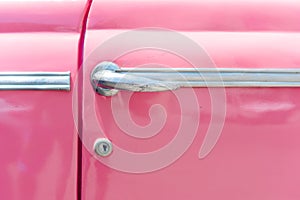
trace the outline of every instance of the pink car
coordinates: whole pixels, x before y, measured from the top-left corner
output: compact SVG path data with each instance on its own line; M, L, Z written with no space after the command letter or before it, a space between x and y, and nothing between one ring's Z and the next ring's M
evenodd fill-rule
M0 6L0 200L39 200L43 199L76 200L300 200L300 6L298 0L146 0L142 1L126 0L39 0L33 1L1 0Z

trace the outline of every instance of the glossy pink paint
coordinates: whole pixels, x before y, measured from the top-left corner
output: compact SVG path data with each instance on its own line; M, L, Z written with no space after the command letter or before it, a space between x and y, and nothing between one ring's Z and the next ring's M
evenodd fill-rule
M0 32L21 32L19 33L28 32L79 32L80 30L81 22L84 15L83 11L85 7L86 1L84 0L78 0L74 1L70 0L52 1L44 1L40 0L34 1L0 1L0 11L1 15L0 22Z
M124 173L105 166L85 149L83 149L82 200L97 199L110 200L125 199L196 199L262 199L300 199L300 193L298 186L300 182L300 162L298 154L300 150L299 122L300 118L299 88L226 88L226 119L220 139L210 154L202 160L197 157L211 119L211 99L207 88L194 89L199 103L200 121L195 121L195 117L191 118L190 124L199 123L197 135L191 146L180 159L163 169L149 173L139 174ZM86 60L97 47L110 38L129 29L140 28L148 26L168 28L177 30L204 48L218 67L257 68L298 68L300 63L300 37L299 32L300 4L295 1L281 1L271 0L262 2L254 1L168 1L94 1L91 10L85 44L85 56ZM130 102L130 113L135 123L144 126L151 122L148 113L152 104L161 104L165 109L168 117L166 123L158 135L146 140L135 139L126 135L117 125L111 111L111 98L117 98L121 102L126 92L121 92L119 96L108 98L95 95L95 105L99 126L116 145L133 152L149 152L160 148L174 138L182 116L189 116L180 112L180 104L171 92L157 93L135 93ZM150 63L158 63L176 67L193 67L186 61L174 55L157 51L146 50L128 53L113 60L121 66L130 67ZM85 65L87 72L104 59L100 55ZM193 116L197 115L191 106L187 112ZM84 88L89 92L93 92L89 84ZM191 56L199 56L194 52L190 51ZM89 131L82 133L88 137Z
M94 0L91 12L89 16L89 29L131 29L145 27L160 27L175 30L198 31L289 31L299 31L300 27L299 23L300 19L300 6L298 1L292 0L280 1L282 0L268 0L264 1L254 0L184 0L186 1L178 0L173 1L169 0L146 0L137 2L132 0Z
M74 125L72 110L72 91L27 91L0 91L0 127L1 131L0 142L0 154L1 158L0 171L0 199L23 199L27 200L48 199L77 199L77 132ZM60 72L70 71L74 80L77 73L78 49L81 22L85 11L86 1L38 1L20 2L12 1L0 2L0 71L47 71Z

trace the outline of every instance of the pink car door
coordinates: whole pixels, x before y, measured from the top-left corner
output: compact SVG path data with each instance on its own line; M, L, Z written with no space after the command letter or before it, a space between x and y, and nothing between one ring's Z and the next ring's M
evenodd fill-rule
M79 49L82 45L81 33L87 5L87 1L14 1L0 1L0 132L0 200L38 200L45 199L49 200L58 199L72 200L77 199L77 187L78 139L72 112L72 100L73 82L77 74L78 62L81 58Z
M74 108L78 108L78 118L77 125L80 131L83 146L82 151L81 200L100 200L151 200L155 199L192 200L206 199L211 200L228 199L267 200L298 200L300 196L300 157L300 76L300 5L298 1L282 1L274 0L260 1L216 0L182 1L155 0L143 1L93 0L88 17L84 48L84 58L77 81ZM53 127L51 134L67 138L66 133ZM60 152L59 144L52 152Z

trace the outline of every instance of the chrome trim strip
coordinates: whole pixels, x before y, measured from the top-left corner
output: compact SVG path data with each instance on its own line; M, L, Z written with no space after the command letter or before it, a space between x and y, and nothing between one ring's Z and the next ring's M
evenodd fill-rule
M145 71L141 72L133 70L131 71L126 71L120 70L115 72L122 74L128 74L132 75L145 77L158 80L182 82L207 82L208 85L211 82L221 82L219 81L227 82L225 81L234 82L300 82L300 73L294 72L267 72L245 71L246 72L230 71L227 72L211 70L213 71L206 71L199 69L198 71L190 72L181 71L175 70L173 72L169 71L161 71L159 70L155 72L149 72Z
M216 72L235 72L233 73L240 72L247 72L251 73L255 72L266 73L300 73L300 69L298 68L127 68L123 67L115 71L120 72L168 72Z
M0 90L65 90L69 91L70 89L70 72L0 72Z
M239 68L121 68L115 71L121 74L129 74L133 76L138 76L158 80L170 82L174 82L182 87L300 87L300 69L292 69L290 68L286 69L264 68L255 69Z
M283 68L279 69L275 68L223 68L121 68L116 64L109 62L102 62L96 66L91 75L91 83L96 92L106 96L110 96L116 94L120 90L125 90L143 92L151 92L171 90L183 87L300 87L300 69L296 68Z

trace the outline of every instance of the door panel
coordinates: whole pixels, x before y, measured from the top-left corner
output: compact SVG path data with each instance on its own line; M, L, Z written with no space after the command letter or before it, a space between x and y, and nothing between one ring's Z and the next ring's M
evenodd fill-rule
M28 200L45 199L77 199L77 132L74 125L72 111L72 94L70 86L77 73L78 48L81 19L84 13L85 1L72 2L68 1L53 2L49 1L32 1L28 2L0 1L0 68L1 80L0 103L0 154L1 158L0 171L0 199L24 199ZM67 78L65 84L66 88L60 88L56 83L61 83L61 73L67 74L63 78ZM2 75L9 72L15 76L8 78L11 82L3 86L3 80L8 77ZM20 85L18 90L10 90L13 85ZM44 76L45 73L52 74L51 76Z
M90 83L90 75L94 67L102 61L112 61L122 67L131 68L140 67L199 68L212 67L238 69L298 69L300 62L299 52L300 38L298 31L299 25L295 20L300 17L294 10L300 9L300 5L294 2L266 1L262 3L254 1L249 2L227 1L183 1L148 1L144 2L94 1L90 12L85 42L85 59L83 67L83 142L84 146L82 158L82 199L212 199L298 199L300 195L298 188L300 181L298 153L300 149L299 122L299 88L281 87L184 88L174 91L147 93L122 91L111 97L106 97L96 94ZM192 41L203 49L204 55L191 47L187 56L156 48L129 49L125 54L116 55L118 51L131 43L136 43L140 38L133 40L122 40L118 38L136 28L150 27L169 28ZM93 148L96 138L108 138L113 144L113 152L108 157L102 157L94 153ZM199 154L208 137L209 131L214 125L221 127L220 137L208 141L216 144L204 155ZM181 137L183 144L186 138L192 139L186 148L178 143L176 147L165 154L163 148ZM163 35L164 29L140 29L136 32L162 32L162 37L156 40L169 40ZM195 67L186 57L192 59L203 58L201 65ZM120 153L120 149L135 154L144 154L142 158ZM177 159L169 159L181 150ZM148 156L154 152L158 152L156 157ZM190 134L196 129L194 139ZM154 41L150 37L144 40ZM185 43L179 43L186 49ZM224 104L226 113L222 112ZM292 7L291 13L287 11Z

